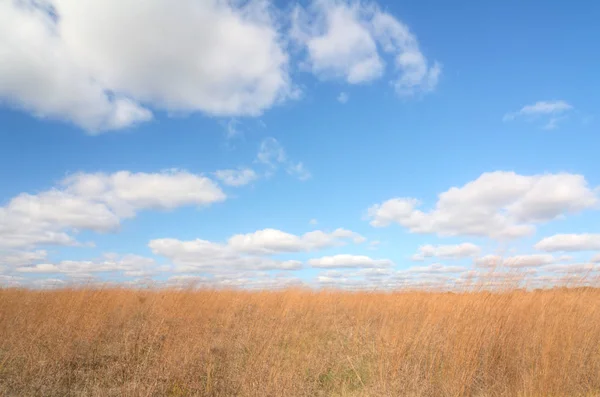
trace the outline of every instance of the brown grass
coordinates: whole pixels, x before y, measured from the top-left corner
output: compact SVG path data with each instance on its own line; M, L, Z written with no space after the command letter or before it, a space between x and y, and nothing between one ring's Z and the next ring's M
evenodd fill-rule
M422 396L600 396L600 289L556 289L544 291L447 293L435 292L360 293L293 290L274 292L83 289L44 291L0 289L0 394L10 396Z

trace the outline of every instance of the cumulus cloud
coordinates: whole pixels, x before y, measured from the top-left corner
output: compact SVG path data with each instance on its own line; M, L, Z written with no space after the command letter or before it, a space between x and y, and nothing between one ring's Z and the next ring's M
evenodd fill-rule
M436 246L430 245L426 245L420 246L418 250L419 252L411 257L412 260L421 261L426 258L437 257L444 259L458 259L477 255L481 250L477 245L470 243L461 243L463 244L451 245L440 245Z
M397 76L392 83L399 95L409 95L433 90L437 84L442 66L436 62L431 65L421 51L416 38L406 25L389 14L380 10L374 2L330 1L312 1L307 9L297 6L293 12L291 37L306 50L307 58L306 62L311 71L321 79L342 79L351 84L365 83L379 78L384 74L385 68L384 54L393 57L394 68Z
M152 240L148 243L153 253L167 258L177 265L177 270L182 272L205 271L222 271L227 269L264 270L295 270L302 267L302 263L295 260L280 260L269 257L278 254L301 252L308 252L345 244L349 241L356 243L364 242L364 238L356 233L345 229L338 229L330 233L318 230L299 235L295 235L274 229L264 229L253 233L234 235L225 243L214 242L200 239L185 241L169 238Z
M258 176L254 170L247 168L239 168L241 169L227 170L220 170L215 172L215 176L225 184L225 185L234 186L236 187L246 185L258 179Z
M331 233L324 232L319 230L309 232L299 236L274 229L266 229L247 234L240 234L232 236L228 241L229 246L239 252L258 254L270 254L286 252L306 252L346 244L346 240L350 240L356 243L364 242L365 238L354 232L340 228Z
M600 250L600 234L557 234L543 239L537 243L534 247L539 250L550 252L563 251L572 252L579 251Z
M494 238L515 238L532 234L535 230L535 224L547 222L568 214L576 213L598 205L597 193L589 187L584 177L580 175L566 173L525 176L510 172L497 171L487 173L461 187L454 187L440 194L434 208L428 211L419 210L420 201L414 198L394 198L373 206L367 211L373 227L383 227L395 223L402 225L414 233L434 233L441 236L488 236Z
M308 261L309 265L315 268L371 268L388 267L393 265L393 262L387 259L373 259L367 256L343 254L332 256L327 256L319 258L311 259Z
M23 251L9 250L7 251L0 251L0 266L4 265L7 266L22 266L38 262L43 260L47 258L47 253L45 250L29 251Z
M519 111L508 113L503 118L504 121L511 121L517 118L523 118L527 120L533 120L542 119L546 120L545 129L554 129L558 127L558 122L566 117L565 114L573 110L573 106L563 100L555 100L551 101L539 101L533 104L522 107Z
M262 256L241 254L230 246L199 239L190 241L183 241L169 238L149 241L149 246L155 255L166 257L176 265L175 270L179 272L194 272L219 271L223 269L262 270L295 270L302 267L301 262L293 260L278 260Z
M268 137L263 140L260 145L256 160L260 164L262 164L268 168L266 175L268 177L275 173L279 167L284 167L287 173L303 181L310 179L312 175L302 162L295 162L289 159L285 150L278 140L272 137Z
M110 174L98 173L94 174L80 173L67 177L56 188L33 195L24 193L10 200L6 206L0 208L0 248L9 249L25 248L43 244L66 245L75 245L77 241L68 233L80 230L90 230L100 232L112 231L118 228L122 219L134 217L138 211L149 209L169 210L178 207L191 205L204 206L224 200L226 196L214 182L203 176L175 170L161 173L134 173L123 171Z
M39 117L66 120L92 132L123 128L152 119L150 107L175 112L199 112L216 116L258 115L276 103L294 94L288 73L288 56L268 3L261 0L242 2L224 2L213 0L183 0L175 7L167 0L152 0L141 3L131 0L92 1L88 0L14 0L0 2L0 52L4 61L0 66L0 98Z

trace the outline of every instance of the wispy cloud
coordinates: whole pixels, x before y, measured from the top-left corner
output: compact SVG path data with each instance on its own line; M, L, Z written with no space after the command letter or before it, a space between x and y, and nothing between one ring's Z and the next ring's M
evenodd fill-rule
M268 137L263 140L260 145L256 160L256 162L267 166L268 170L265 175L269 177L275 173L281 166L285 168L286 172L302 181L306 181L312 177L311 173L302 162L295 162L288 158L286 151L280 143L274 137Z
M566 114L574 109L572 105L563 100L553 100L551 101L539 101L533 104L524 106L519 110L515 112L511 112L504 115L503 122L512 121L518 118L522 118L531 121L543 119L547 121L542 128L550 130L558 128L558 122L567 118Z
M349 99L349 95L345 92L341 92L338 96L337 98L338 102L339 102L343 104L347 103Z

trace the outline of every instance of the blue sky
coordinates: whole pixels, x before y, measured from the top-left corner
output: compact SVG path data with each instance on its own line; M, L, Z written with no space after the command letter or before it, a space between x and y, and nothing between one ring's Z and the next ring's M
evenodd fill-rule
M170 284L192 279L213 286L271 287L302 283L314 286L381 288L411 285L456 284L495 267L527 273L533 283L551 283L566 276L600 270L598 97L600 60L594 50L599 37L600 6L592 3L576 8L557 1L539 2L466 3L460 7L438 2L358 2L328 0L294 3L274 3L252 0L242 5L203 0L184 0L176 10L167 0L146 1L142 10L134 1L6 0L0 1L0 183L0 284L42 286L89 280L138 284L150 281Z

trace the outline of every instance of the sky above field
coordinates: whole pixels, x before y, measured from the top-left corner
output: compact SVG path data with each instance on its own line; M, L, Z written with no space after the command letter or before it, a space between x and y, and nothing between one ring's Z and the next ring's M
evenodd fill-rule
M463 283L494 268L526 274L534 283L551 284L566 277L586 275L600 269L600 188L599 79L600 5L590 1L573 6L562 1L447 2L443 1L365 2L322 0L299 2L180 0L176 6L169 0L0 0L0 285L45 286L85 282L117 282L129 285L177 285L192 281L211 286L272 287L305 284L317 287L382 288Z

